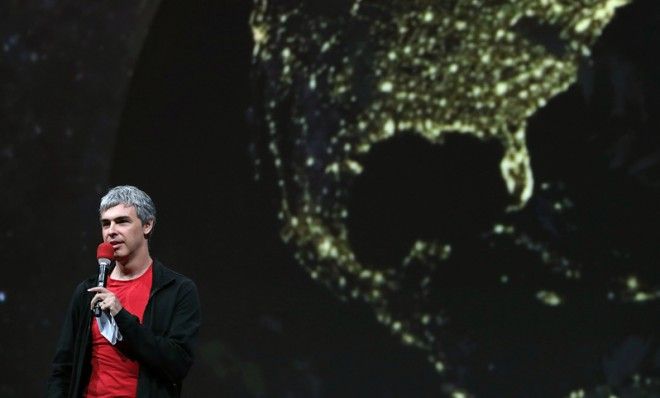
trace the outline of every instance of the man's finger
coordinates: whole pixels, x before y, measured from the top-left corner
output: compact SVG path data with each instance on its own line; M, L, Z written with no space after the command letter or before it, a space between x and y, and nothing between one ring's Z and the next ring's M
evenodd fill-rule
M93 287L86 290L89 292L106 293L107 293L110 291L103 287Z
M105 299L105 295L102 293L97 293L91 300L90 305L92 309L96 304L101 302Z

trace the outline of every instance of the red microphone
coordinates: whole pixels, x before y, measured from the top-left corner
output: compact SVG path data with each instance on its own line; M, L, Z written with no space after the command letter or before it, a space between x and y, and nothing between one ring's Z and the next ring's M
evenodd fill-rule
M112 244L104 242L98 245L97 252L97 258L99 262L100 266L103 260L108 265L114 258L114 250Z
M99 267L98 287L104 287L105 285L106 275L109 267L114 259L114 250L112 244L106 242L102 242L97 248L97 259ZM97 302L94 308L94 315L99 318L101 314L101 310Z

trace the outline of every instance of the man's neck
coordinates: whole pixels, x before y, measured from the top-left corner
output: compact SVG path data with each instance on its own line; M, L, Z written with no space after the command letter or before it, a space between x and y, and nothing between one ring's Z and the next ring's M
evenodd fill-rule
M116 264L110 276L112 279L119 280L127 280L134 279L145 273L151 264L152 260L148 251L138 254L130 258L116 260Z

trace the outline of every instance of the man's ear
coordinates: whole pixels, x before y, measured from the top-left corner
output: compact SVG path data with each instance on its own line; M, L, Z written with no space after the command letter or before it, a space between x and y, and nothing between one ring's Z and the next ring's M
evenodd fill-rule
M145 222L144 222L142 226L143 228L143 233L145 237L149 237L154 226L155 222L155 220L149 220Z

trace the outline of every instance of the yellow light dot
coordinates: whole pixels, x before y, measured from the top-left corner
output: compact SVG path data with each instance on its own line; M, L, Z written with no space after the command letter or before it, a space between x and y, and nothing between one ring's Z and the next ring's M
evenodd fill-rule
M508 87L507 83L503 82L498 82L496 85L495 89L495 93L498 95L502 95L506 93L508 89Z
M387 80L380 85L380 90L383 92L391 92L393 88L393 84Z
M445 366L443 362L439 361L435 362L435 367L436 371L441 372L443 372L445 370Z
M388 119L384 126L384 132L389 136L393 135L395 130L395 124L393 120L392 119Z

